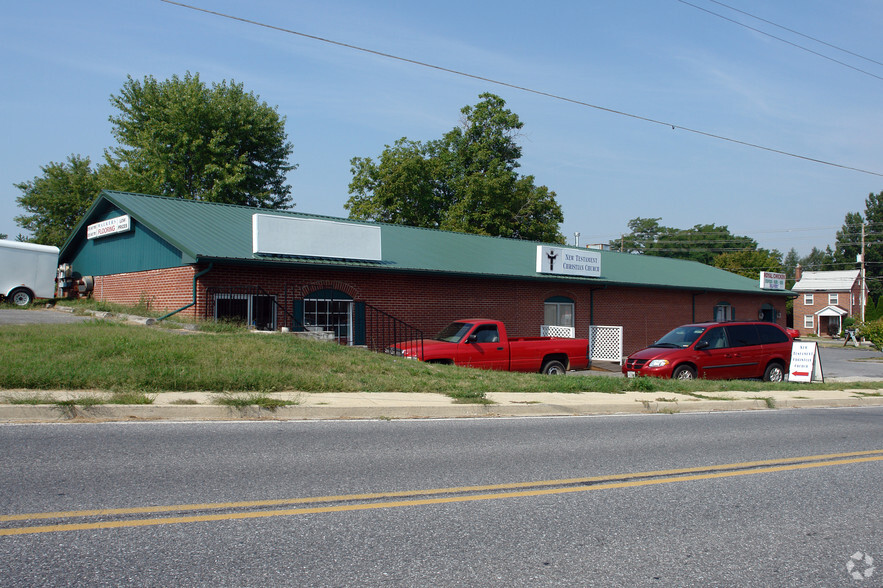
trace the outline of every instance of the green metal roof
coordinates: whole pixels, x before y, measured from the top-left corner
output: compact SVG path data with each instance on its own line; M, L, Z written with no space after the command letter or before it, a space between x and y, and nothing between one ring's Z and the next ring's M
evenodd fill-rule
M105 218L109 207L119 209L180 253L181 265L200 261L219 260L252 263L331 265L349 267L374 267L382 271L436 272L611 285L734 292L775 295L794 295L787 291L761 290L758 281L696 262L607 251L592 251L601 256L601 276L593 278L540 274L536 272L537 242L455 233L397 225L371 223L291 212L111 191L103 191L62 248L60 259L68 262L82 247L87 225ZM348 223L379 226L381 230L382 260L378 262L282 256L269 256L252 253L252 216L256 213L308 219L313 218Z

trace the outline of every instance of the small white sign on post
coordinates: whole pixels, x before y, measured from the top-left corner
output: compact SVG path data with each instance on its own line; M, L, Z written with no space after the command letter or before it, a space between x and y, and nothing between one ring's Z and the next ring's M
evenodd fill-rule
M801 341L793 341L789 375L789 381L794 382L810 382L817 381L824 382L823 372L818 347L816 342Z

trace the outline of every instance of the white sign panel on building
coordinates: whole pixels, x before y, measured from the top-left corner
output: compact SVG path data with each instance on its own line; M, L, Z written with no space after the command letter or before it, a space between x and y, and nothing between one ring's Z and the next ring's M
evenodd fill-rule
M367 224L357 224L321 219L283 216L255 213L252 218L253 244L253 252L257 254L314 257L375 261L382 260L381 241L381 230L379 226Z
M601 262L600 253L592 250L566 248L553 246L537 245L536 269L537 273L583 277L601 277Z

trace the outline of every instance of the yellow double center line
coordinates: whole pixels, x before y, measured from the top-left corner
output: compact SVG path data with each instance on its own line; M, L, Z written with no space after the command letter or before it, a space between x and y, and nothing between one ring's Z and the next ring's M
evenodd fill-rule
M253 501L177 505L0 515L0 525L7 524L0 532L0 536L162 525L352 511L559 494L644 486L845 465L883 460L883 450L829 454L624 474L515 483L389 492ZM103 517L116 519L90 522L37 525L26 524L42 520L65 520L88 517ZM135 517L159 513L179 513L175 516L144 518ZM295 508L273 509L282 505ZM202 514L184 515L180 513L197 512ZM7 526L24 522L19 526Z

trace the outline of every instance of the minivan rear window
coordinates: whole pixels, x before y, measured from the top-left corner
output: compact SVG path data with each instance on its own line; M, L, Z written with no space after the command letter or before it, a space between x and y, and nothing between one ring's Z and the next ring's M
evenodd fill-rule
M726 327L731 348L732 347L738 347L758 345L762 342L754 324L746 324L744 325L729 325Z
M763 344L768 344L783 343L788 341L788 335L780 329L771 324L762 324L756 326Z

